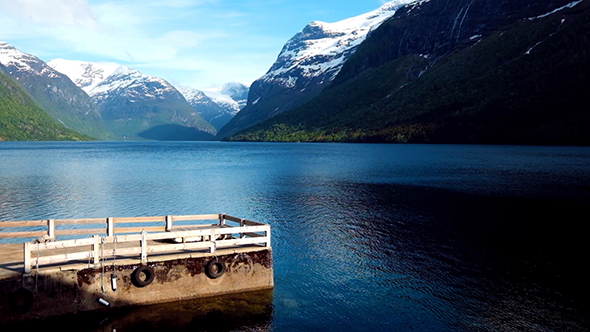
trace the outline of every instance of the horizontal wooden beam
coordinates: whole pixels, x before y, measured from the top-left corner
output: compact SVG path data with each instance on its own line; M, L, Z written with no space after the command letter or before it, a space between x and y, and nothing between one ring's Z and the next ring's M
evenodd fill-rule
M93 235L106 234L105 232L106 228L102 228L100 229L76 229L56 230L55 233L57 235L87 235L89 234Z
M219 219L219 214L209 214L207 215L196 215L176 216L170 216L172 217L172 221L183 221L210 220L214 220Z
M0 221L0 228L9 227L30 227L47 226L47 220L30 220L28 221Z
M143 231L150 232L165 232L166 230L165 226L156 226L152 227L137 227L119 228L115 228L114 230L115 234L136 233Z
M155 222L165 222L167 217L163 216L157 216L155 217L114 217L113 220L114 223L124 223Z
M107 220L106 218L86 218L84 219L55 219L56 226L57 225L71 225L90 224L106 224Z
M47 235L47 231L32 231L28 232L0 232L0 238L36 238L41 237L45 235Z

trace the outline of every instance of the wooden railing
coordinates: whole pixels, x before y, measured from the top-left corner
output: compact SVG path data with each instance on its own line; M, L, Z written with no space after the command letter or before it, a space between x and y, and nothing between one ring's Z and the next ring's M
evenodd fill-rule
M6 227L47 227L47 231L7 232L0 232L0 238L19 238L42 237L44 241L28 242L24 243L24 271L29 274L33 266L37 267L49 264L57 264L83 260L97 264L108 256L137 257L142 263L147 261L148 254L161 254L183 250L206 250L212 254L219 248L235 247L247 245L270 247L270 225L222 214L213 215L195 215L152 217L86 219L59 219L24 221L10 221L0 222L0 230ZM104 224L105 228L77 229L56 229L56 226L63 225L100 224ZM92 233L93 237L88 238L60 241L54 241L59 235L84 235ZM162 223L161 226L115 227L119 224L134 224L136 223ZM202 220L216 220L215 224L194 223ZM160 241L156 244L148 245L148 241ZM183 225L173 225L181 220ZM170 243L164 242L169 239Z

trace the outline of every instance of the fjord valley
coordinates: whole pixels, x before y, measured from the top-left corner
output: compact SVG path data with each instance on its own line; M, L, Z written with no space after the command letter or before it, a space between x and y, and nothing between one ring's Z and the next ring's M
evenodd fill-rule
M268 71L249 86L231 82L215 93L171 84L163 78L154 77L120 64L53 59L47 63L6 43L0 49L1 70L18 83L38 106L57 122L86 136L101 140L215 140L248 141L437 143L524 144L589 145L588 128L590 121L587 109L590 87L588 75L588 0L518 0L435 0L423 1L395 0L373 11L333 23L313 21L287 41ZM36 134L30 133L3 139L33 138Z
M0 62L0 223L0 246L28 250L10 252L32 271L52 259L37 248L61 244L22 242L22 224L43 235L58 232L69 237L93 233L94 255L78 252L81 264L95 263L95 281L103 280L108 292L96 286L89 303L102 309L90 315L63 316L8 325L0 324L0 331L57 328L79 332L130 331L403 331L484 332L507 331L590 331L590 296L585 269L587 247L585 222L590 199L590 76L590 0L495 0L293 1L12 0L0 6ZM145 239L166 226L186 226L174 216L215 215L223 233L221 213L259 221L272 228L272 234L231 234L219 241L272 241L272 259L263 259L271 267L274 289L122 309L103 306L118 277L119 295L134 283L119 269L115 278L97 270L99 236L90 222L100 218L100 233L115 234L114 225L136 229L139 217L146 222ZM254 277L256 262L234 250L229 261L225 275L185 261L178 265L220 277L207 281L219 287L230 276ZM181 276L175 268L162 264L144 288L132 288L139 294ZM60 30L42 20L54 13L47 3L68 15L74 4L87 7L90 15L62 19ZM20 266L1 264L0 271L18 275L11 285L37 291L35 273L21 277ZM121 259L114 250L131 250L111 236L104 267L112 272ZM220 234L201 229L195 243L161 243L182 250L203 245ZM182 286L149 298L155 301L189 297ZM0 319L15 309L12 290L0 298ZM275 46L247 81L232 77L252 68L271 43ZM201 48L223 48L214 61L201 61ZM149 265L152 254L145 245L137 255ZM228 43L253 53L228 52ZM84 292L84 281L79 283L67 292ZM43 30L18 30L26 22ZM10 27L10 10L21 19ZM356 144L304 144L300 142L339 142ZM178 79L187 73L204 81ZM209 243L207 255L214 253L218 244ZM83 30L82 38L63 42ZM277 38L274 31L290 27ZM107 40L95 37L109 31ZM262 31L265 36L240 32Z

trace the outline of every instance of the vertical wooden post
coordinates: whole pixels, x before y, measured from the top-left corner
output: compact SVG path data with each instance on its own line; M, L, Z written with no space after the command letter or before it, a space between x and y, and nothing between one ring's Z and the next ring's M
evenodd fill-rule
M147 261L147 240L146 238L147 232L143 230L141 233L141 262L144 263Z
M216 238L215 229L211 229L210 234L211 247L210 248L210 253L215 253L216 251L216 245L217 247Z
M99 236L97 235L93 235L94 242L93 247L93 262L95 265L99 263L99 258L100 260L99 253Z
M23 249L24 255L24 260L23 258L24 264L24 273L29 274L27 273L31 273L31 251L30 247L31 243L27 242L25 242L24 245L24 251Z
M55 221L54 219L50 219L46 222L48 222L48 234L47 232L48 237L52 240L55 240Z
M266 227L265 234L267 239L266 246L267 247L271 247L271 232L270 225L267 225Z
M166 218L166 231L171 231L172 229L172 217L171 215L167 215Z
M112 217L108 217L107 220L107 236L110 237L114 236L114 224L113 219Z
M225 225L225 213L221 213L220 215L219 213L219 221L220 219L219 225L221 226Z
M245 224L244 219L242 218L240 218L240 228L243 228ZM244 238L245 237L245 233L242 231L240 231L240 238Z

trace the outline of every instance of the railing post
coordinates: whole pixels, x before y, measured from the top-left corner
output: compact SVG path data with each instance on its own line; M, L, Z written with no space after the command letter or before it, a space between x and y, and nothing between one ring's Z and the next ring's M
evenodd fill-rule
M267 238L266 247L271 247L271 232L270 225L267 225L265 232L266 238Z
M94 242L93 247L93 262L95 265L99 263L100 259L99 254L99 236L97 235L93 235Z
M221 213L220 215L219 213L219 221L220 219L219 225L221 226L225 225L225 213Z
M48 236L51 240L55 240L55 221L54 219L50 219L46 222L48 222L48 230L47 234Z
M146 238L147 232L143 230L141 233L141 262L144 263L147 261L147 240Z
M107 236L110 237L114 236L114 224L113 219L112 217L108 217L107 220Z
M216 252L217 242L217 237L215 231L215 229L211 229L210 234L211 245L210 249L210 253L214 253Z
M245 223L243 218L240 218L240 228L244 227ZM240 238L244 238L245 237L245 233L242 231L240 231Z
M24 245L24 251L23 249L24 255L24 260L23 258L24 264L24 273L29 274L27 273L31 273L31 252L30 247L31 243L29 242L25 242Z
M171 231L172 229L172 217L171 215L167 215L166 218L166 231Z

